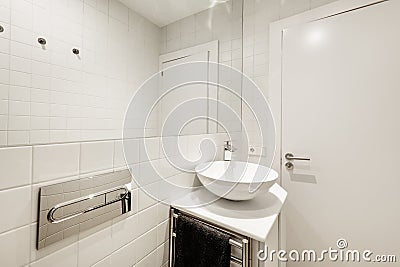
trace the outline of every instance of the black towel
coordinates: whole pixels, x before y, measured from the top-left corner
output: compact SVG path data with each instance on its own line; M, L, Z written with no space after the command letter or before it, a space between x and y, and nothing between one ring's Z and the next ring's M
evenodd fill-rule
M229 243L230 236L224 233L204 224L199 221L180 214L177 219L176 230L175 253L175 262L174 267L230 267L231 247Z

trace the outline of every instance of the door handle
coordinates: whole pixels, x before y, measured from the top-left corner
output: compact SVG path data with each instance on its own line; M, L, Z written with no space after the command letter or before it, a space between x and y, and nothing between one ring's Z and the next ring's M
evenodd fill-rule
M291 153L286 153L285 155L285 159L290 160L299 160L304 161L308 161L312 160L310 158L300 157L296 157Z

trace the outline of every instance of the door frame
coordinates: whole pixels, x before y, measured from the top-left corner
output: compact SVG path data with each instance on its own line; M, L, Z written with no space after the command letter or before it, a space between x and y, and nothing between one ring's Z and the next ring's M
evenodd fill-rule
M209 42L185 48L175 51L159 55L159 71L162 71L163 64L172 61L187 57L191 55L203 52L208 52L208 62L219 63L219 40L214 40ZM218 125L212 121L208 121L207 126L207 134L214 134L218 133ZM208 97L214 99L218 99L218 90L210 90L211 85L207 85L208 89ZM216 107L213 114L216 118L218 114L218 107ZM210 69L209 74L211 76L219 75L217 73L212 73ZM208 111L210 113L210 107Z
M282 125L282 100L281 96L282 90L282 59L283 31L288 28L333 16L346 12L382 2L390 1L392 0L341 0L325 5L285 19L274 22L270 24L270 35L269 72L270 76L269 83L269 103L275 120L276 134L276 155L281 155L282 153L281 149ZM273 164L273 168L278 170L281 175L281 167L280 156L276 158ZM280 184L282 182L280 177Z
M207 43L201 44L171 52L165 54L161 54L159 57L159 69L161 72L162 66L162 64L168 61L198 53L207 51L210 52L210 56L209 61L218 63L219 61L219 57L218 52L219 42L218 40L214 40Z
M269 65L269 95L268 99L275 121L276 144L275 159L273 163L272 168L278 171L279 175L279 184L282 185L282 159L281 161L282 149L282 59L283 33L285 29L304 24L329 17L368 6L392 0L341 0L310 10L300 14L271 23L269 29L270 42ZM284 206L279 219L279 249L286 249L286 214ZM286 266L286 262L280 262L278 266Z

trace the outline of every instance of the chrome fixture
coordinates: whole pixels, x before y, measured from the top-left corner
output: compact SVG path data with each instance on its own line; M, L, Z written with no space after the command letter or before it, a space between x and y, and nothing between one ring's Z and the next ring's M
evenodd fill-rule
M176 220L179 216L181 214L185 215L204 224L217 230L225 233L231 236L229 240L229 244L237 249L241 250L241 258L231 254L231 262L235 263L243 267L251 267L251 261L250 254L251 248L250 239L246 237L236 233L227 230L205 221L199 218L189 214L183 212L174 208L170 209L169 240L169 267L173 267L175 259L175 251L176 225Z
M46 45L47 43L46 39L42 38L38 38L38 43L42 45Z
M286 161L285 166L288 170L293 170L294 168L294 164L291 162L287 162Z
M0 32L4 32L4 30L3 26L0 25Z
M73 54L78 55L79 55L80 52L79 49L75 48L72 49Z
M296 157L291 153L286 153L285 156L286 159L289 160L299 160L304 161L308 161L312 160L310 158L300 157Z
M220 4L228 2L230 0L210 0L211 5L212 7L218 4Z
M224 149L224 153L223 157L224 161L230 161L232 158L232 154L234 151L233 147L231 143L231 141L225 141Z
M122 170L79 179L46 186L40 188L39 197L39 205L37 231L37 249L41 249L71 236L77 235L81 232L89 229L131 211L131 200L132 198L131 185L132 178L129 170Z
M300 157L296 157L292 154L294 153L286 153L285 155L285 159L289 161L285 163L285 167L289 170L293 170L294 168L294 164L291 162L290 161L298 160L301 161L308 161L312 160L310 158Z
M58 204L51 208L48 213L47 218L50 223L60 223L65 221L70 220L76 217L103 207L110 205L119 201L122 203L121 214L125 214L131 210L131 199L130 184L119 187L116 187L93 194L85 196ZM56 219L54 214L59 210L67 208L75 204L86 201L100 196L104 196L104 202L98 205L92 206L80 211L73 212L70 215L57 218ZM109 199L107 195L119 191L123 191L116 194Z

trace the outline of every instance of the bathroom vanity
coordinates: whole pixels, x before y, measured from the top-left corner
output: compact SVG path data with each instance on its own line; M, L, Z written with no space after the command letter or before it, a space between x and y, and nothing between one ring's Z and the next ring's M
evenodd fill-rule
M224 199L220 199L207 205L203 204L205 199L209 198L211 193L203 188L194 190L193 192L177 200L171 205L170 218L170 266L173 266L174 256L174 241L176 237L176 218L182 214L190 216L199 221L231 235L230 243L232 247L231 266L250 266L254 267L275 266L278 262L262 262L257 259L257 254L259 250L264 248L264 244L271 249L277 249L278 240L277 227L278 219L282 206L286 199L287 193L284 189L277 184L270 188L269 193L261 194L251 200L245 201L232 201Z

